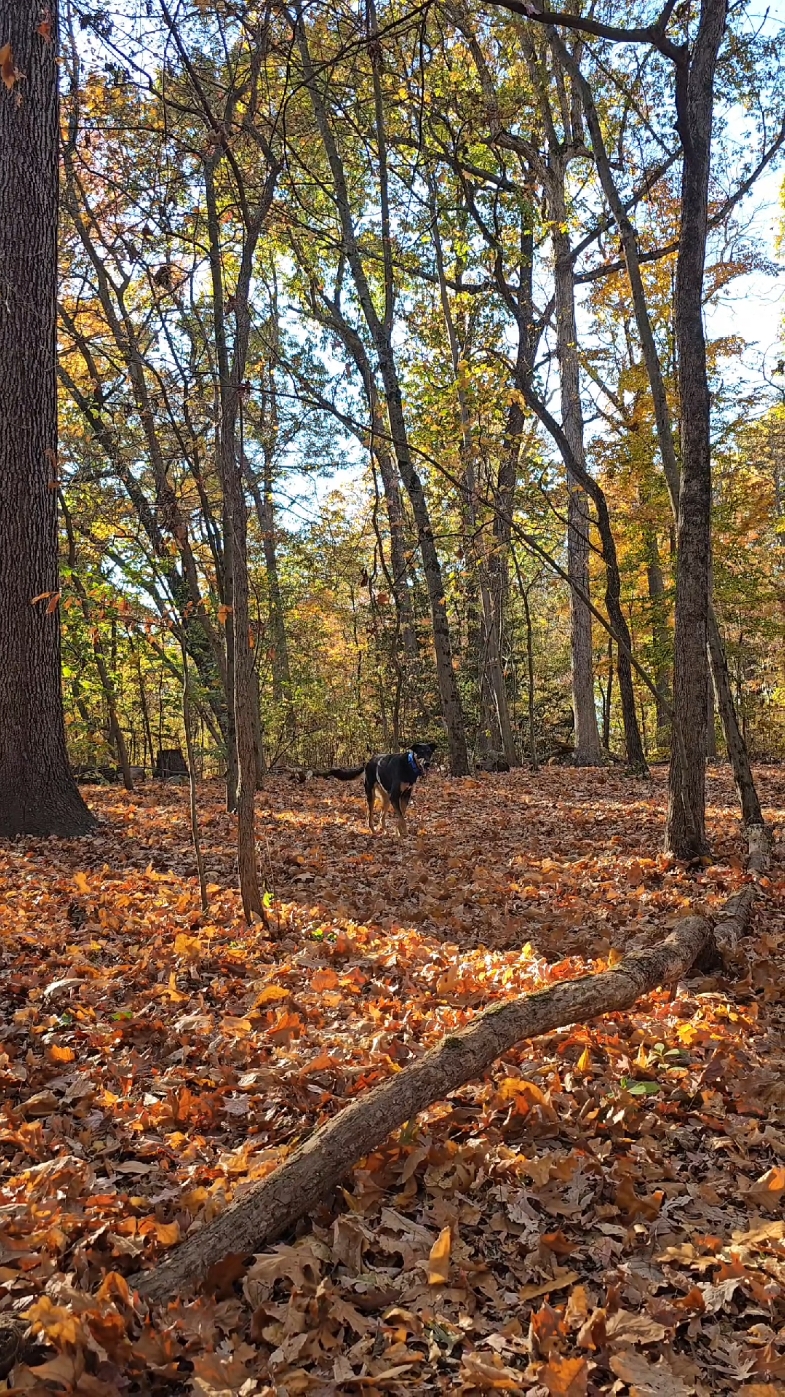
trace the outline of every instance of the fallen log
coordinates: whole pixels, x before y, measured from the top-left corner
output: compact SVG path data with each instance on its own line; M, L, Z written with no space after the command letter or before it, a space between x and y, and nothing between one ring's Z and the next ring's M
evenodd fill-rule
M358 1098L295 1149L272 1173L258 1182L202 1229L186 1238L160 1266L130 1278L142 1297L160 1305L184 1293L218 1264L235 1257L240 1262L263 1249L321 1203L358 1162L384 1142L392 1132L469 1081L481 1076L494 1061L524 1040L632 1007L644 994L682 979L713 939L712 922L701 916L688 916L655 948L632 951L615 967L598 974L556 984L549 989L488 1008L462 1029L448 1036L416 1062ZM736 896L732 919L749 918L755 894L754 882ZM765 870L768 844L756 838L750 850Z

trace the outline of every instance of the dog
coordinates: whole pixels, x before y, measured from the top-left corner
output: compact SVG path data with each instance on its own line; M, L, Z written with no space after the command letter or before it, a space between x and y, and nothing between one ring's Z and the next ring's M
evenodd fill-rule
M364 774L364 785L368 811L368 822L372 834L376 834L375 807L377 793L381 802L381 831L384 833L387 813L393 811L400 838L407 834L406 813L417 780L426 777L437 748L437 743L417 742L406 753L374 755L364 766L349 769L333 768L317 774L325 778L350 781Z

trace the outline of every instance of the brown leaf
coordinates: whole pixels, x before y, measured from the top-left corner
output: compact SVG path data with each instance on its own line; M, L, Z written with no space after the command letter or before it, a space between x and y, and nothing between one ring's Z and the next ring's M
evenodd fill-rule
M651 1363L644 1355L631 1350L625 1350L610 1357L609 1364L614 1374L630 1386L630 1397L689 1397L695 1390L692 1385L688 1385L671 1369L664 1355L656 1364Z
M606 1328L608 1340L615 1340L617 1344L634 1343L648 1344L661 1342L666 1333L665 1327L645 1314L641 1313L636 1314L630 1311L620 1310L607 1319Z

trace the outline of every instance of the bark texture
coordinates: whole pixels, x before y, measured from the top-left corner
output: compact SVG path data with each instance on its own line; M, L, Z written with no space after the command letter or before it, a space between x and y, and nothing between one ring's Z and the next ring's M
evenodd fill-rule
M57 68L57 4L51 3L52 36L49 40L38 32L42 13L39 0L0 0L0 43L9 45L16 81L0 88L0 273L3 310L0 319L0 837L24 834L72 836L88 833L95 824L69 772L60 683L60 624L56 598L58 593L56 323L59 110Z
M678 856L696 858L707 852L705 827L705 770L708 619L711 571L711 480L710 403L703 322L703 281L707 231L714 75L726 17L726 0L703 0L692 59L685 53L676 70L677 123L683 149L680 240L676 276L675 317L681 426L682 462L677 522L677 575L674 648L674 740L669 779L669 803L665 845Z

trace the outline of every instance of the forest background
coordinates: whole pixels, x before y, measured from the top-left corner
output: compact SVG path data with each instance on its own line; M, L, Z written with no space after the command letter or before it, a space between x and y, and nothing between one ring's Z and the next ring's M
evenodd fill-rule
M221 452L228 413L239 431L249 564L248 624L257 765L319 766L434 736L455 760L457 720L469 759L493 767L569 754L590 763L625 754L617 629L608 614L596 506L566 469L547 419L552 412L607 502L618 559L621 610L630 634L637 725L648 761L669 756L675 562L675 527L658 451L655 413L623 262L570 62L584 59L582 35L526 34L512 16L446 8L268 7L130 4L108 10L66 5L63 74L64 151L59 353L63 664L68 746L74 765L153 766L158 749L183 745L183 655L190 671L198 769L223 774L231 753L234 606ZM760 238L760 194L742 197L763 169L764 200L775 184L783 98L774 20L745 13L719 69L705 300L712 398L714 598L742 729L755 758L781 758L785 745L782 631L783 399L775 294L730 314L735 288L777 284L776 235ZM600 42L587 58L613 180L635 227L650 318L679 449L673 299L679 213L678 166L662 56L617 46L605 72ZM722 738L709 689L708 754Z

